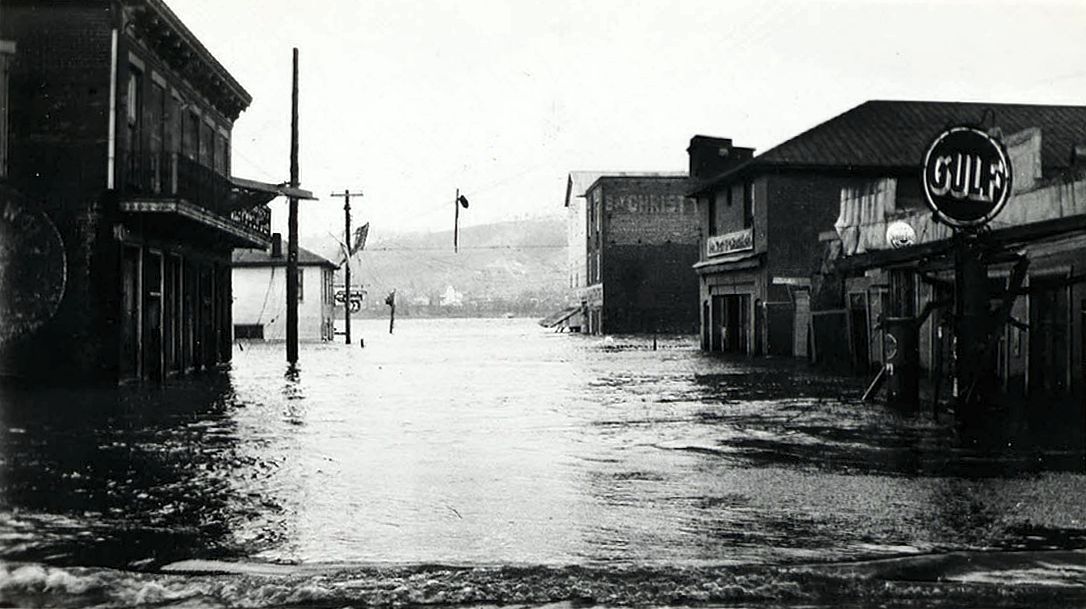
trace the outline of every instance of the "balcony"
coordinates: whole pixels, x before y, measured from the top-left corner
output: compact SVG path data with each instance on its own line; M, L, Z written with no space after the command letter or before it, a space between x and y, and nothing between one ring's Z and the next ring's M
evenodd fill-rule
M248 181L243 185L177 153L123 154L118 159L118 188L121 194L121 211L136 213L169 213L179 215L227 233L237 247L265 247L270 241L270 211L265 204L280 194L273 185L265 185Z

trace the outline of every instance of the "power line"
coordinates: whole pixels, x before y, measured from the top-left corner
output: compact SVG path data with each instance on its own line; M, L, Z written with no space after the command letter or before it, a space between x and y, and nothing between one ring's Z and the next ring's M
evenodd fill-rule
M535 249L563 249L569 246L566 244L531 244L529 245L500 245L478 246L465 246L458 248L462 250L497 250L501 249L506 250ZM366 250L371 252L378 251L447 251L447 248L439 247L371 247Z

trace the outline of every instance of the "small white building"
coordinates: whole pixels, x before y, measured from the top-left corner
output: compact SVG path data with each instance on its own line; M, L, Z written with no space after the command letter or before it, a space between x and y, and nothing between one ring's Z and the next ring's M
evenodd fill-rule
M283 250L281 234L275 233L269 250L249 249L235 249L232 257L233 325L235 338L274 340L284 340L286 336L286 256ZM332 262L299 246L298 251L299 294L298 301L298 340L330 340L334 337L333 271L338 267Z

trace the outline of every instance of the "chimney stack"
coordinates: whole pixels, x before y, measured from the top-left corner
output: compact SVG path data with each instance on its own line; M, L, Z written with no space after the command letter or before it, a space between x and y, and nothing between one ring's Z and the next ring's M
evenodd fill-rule
M696 135L691 138L687 151L689 156L689 177L695 180L704 180L726 172L744 162L753 158L753 148L733 147L731 139Z
M282 258L283 254L282 245L282 237L281 233L272 233L271 256L273 258Z

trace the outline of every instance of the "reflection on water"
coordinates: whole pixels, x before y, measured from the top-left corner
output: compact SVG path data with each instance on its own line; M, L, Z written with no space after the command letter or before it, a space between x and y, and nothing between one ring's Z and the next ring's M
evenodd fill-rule
M365 345L303 344L298 369L287 369L281 343L237 346L231 370L177 381L169 387L47 392L7 388L0 395L0 558L58 565L111 566L148 570L181 559L242 559L290 563L505 565L777 565L957 550L1086 547L1086 478L1081 471L1056 471L1030 454L983 461L957 449L950 429L922 418L904 417L857 400L862 389L855 380L821 377L789 363L728 360L704 356L690 339L663 339L655 352L650 340L553 335L524 320L403 320L390 337L383 321L361 322Z

